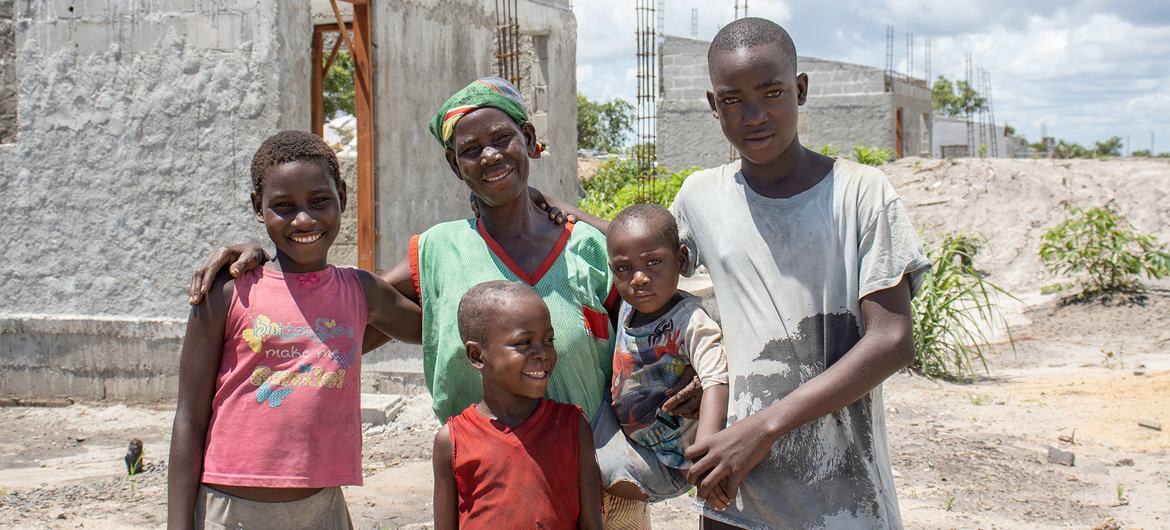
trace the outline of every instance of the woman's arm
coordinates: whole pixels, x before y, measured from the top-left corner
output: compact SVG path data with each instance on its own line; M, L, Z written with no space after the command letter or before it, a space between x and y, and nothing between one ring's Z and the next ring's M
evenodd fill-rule
M579 484L579 510L578 529L585 530L598 530L602 529L601 506L601 483L599 467L597 463L591 428L583 413L579 416L578 435L578 442L579 460L578 464Z
M452 448L447 426L442 426L435 437L432 456L434 479L433 503L434 509L434 530L450 530L458 528L458 497L453 469Z
M405 342L417 343L421 342L421 308L414 302L406 298L393 286L382 278L366 271L358 270L369 307L368 327L373 327L383 334Z
M194 272L189 289L189 303L193 306L202 302L204 296L213 285L221 269L230 264L228 271L232 278L238 278L242 273L255 268L267 262L270 258L260 245L253 243L242 243L232 245L222 246L212 251L201 266Z
M194 513L203 465L203 454L216 378L218 374L222 350L228 303L232 297L233 286L227 274L221 274L214 282L205 302L192 307L180 359L178 404L173 425L169 460L167 500L168 529L191 529L194 524Z

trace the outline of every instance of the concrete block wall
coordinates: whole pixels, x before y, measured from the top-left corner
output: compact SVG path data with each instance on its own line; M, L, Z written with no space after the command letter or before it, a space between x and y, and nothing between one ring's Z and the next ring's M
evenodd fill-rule
M661 99L670 100L699 100L706 101L705 94L711 87L707 63L707 53L709 41L681 36L665 35L663 39L660 76L663 88Z
M894 110L890 95L885 93L865 94L810 96L801 108L798 126L798 134L803 145L818 151L826 144L841 149L841 155L851 154L854 145L893 148L894 130Z
M873 67L804 56L798 58L798 70L809 77L808 101L799 109L798 132L802 144L815 150L830 144L848 155L855 145L879 147L895 150L896 145L896 112L902 108L904 155L930 155L931 101L929 91L915 84L895 79L892 92L886 92L885 71ZM663 42L661 72L664 90L658 106L659 163L670 169L679 169L696 165L708 167L729 162L730 148L715 120L711 119L704 92L711 87L705 58L709 41L667 35Z
M732 146L723 135L718 120L711 116L707 101L689 100L662 100L657 105L657 152L659 164L672 171L676 171L695 166L706 168L718 166L730 162Z
M809 77L809 97L881 93L885 92L884 79L884 71L871 67L810 57L799 57L798 62L798 70Z
M74 398L171 399L181 333L188 309L185 294L192 268L216 243L265 238L249 209L249 160L262 139L279 129L309 127L308 47L310 35L308 11L296 0L156 0L148 3L87 0L74 2L16 2L14 7L18 121L15 143L0 145L0 195L9 198L10 224L0 241L5 251L0 276L0 394L69 392Z

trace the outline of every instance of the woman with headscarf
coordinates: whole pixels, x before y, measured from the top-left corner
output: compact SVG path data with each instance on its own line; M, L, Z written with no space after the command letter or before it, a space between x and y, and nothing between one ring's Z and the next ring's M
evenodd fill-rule
M579 406L591 421L604 484L612 487L602 500L606 527L648 527L648 511L639 488L632 481L653 475L642 469L652 464L630 450L609 406L614 331L611 317L620 302L609 269L604 234L586 224L549 222L549 214L535 205L528 190L529 160L540 157L544 147L538 142L523 101L515 87L499 77L479 78L446 100L429 124L429 130L442 147L451 170L471 191L478 217L441 223L410 239L407 256L381 276L422 308L424 374L437 418L444 422L481 399L482 387L478 372L470 365L458 330L457 311L460 298L474 285L495 279L528 283L544 300L552 317L558 361L548 383L547 398ZM230 263L233 276L262 263L267 257L258 245L241 243L214 252L192 280L191 301L196 304L218 270ZM374 330L366 330L365 352L390 340ZM693 410L696 399L685 406Z

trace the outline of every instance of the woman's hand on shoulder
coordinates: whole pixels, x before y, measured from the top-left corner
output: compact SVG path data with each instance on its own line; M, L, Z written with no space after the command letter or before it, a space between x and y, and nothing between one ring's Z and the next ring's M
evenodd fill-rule
M231 278L237 278L245 272L262 265L270 258L260 245L253 243L241 243L219 247L211 252L200 267L193 273L189 290L189 304L194 305L200 304L212 286L221 270L228 266L227 271Z
M564 211L565 209L559 206L559 201L551 201L546 198L543 193L534 187L529 186L528 190L530 199L537 208L547 213L549 220L559 226L569 222L575 223L578 221L577 216Z

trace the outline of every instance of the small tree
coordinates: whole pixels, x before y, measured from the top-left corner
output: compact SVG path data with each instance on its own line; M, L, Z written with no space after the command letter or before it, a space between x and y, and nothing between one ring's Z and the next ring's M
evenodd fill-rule
M946 116L955 117L965 115L968 111L973 113L986 108L986 99L982 96L966 81L960 80L953 83L944 76L940 75L931 87L933 107L935 111Z
M1154 236L1140 233L1122 216L1104 206L1086 209L1072 208L1065 220L1047 230L1043 236L1039 255L1052 273L1082 275L1082 296L1111 292L1145 290L1139 277L1161 278L1170 274L1170 253Z
M1077 143L1063 140L1058 140L1053 147L1053 157L1061 159L1084 158L1091 158L1093 152Z
M1104 141L1099 141L1095 142L1095 155L1099 157L1118 157L1121 155L1122 143L1122 139L1116 135Z
M328 71L323 84L324 116L327 120L342 114L354 115L355 111L354 67L352 59L348 51L340 51L335 58Z
M577 99L578 107L577 129L578 133L578 148L597 149L608 152L617 152L625 142L626 134L632 131L634 116L634 105L620 98L601 103L595 102L578 93Z
M891 159L893 155L893 151L889 149L877 147L867 147L859 145L853 147L854 152L852 156L854 160L862 164L873 166L879 166L883 165Z

